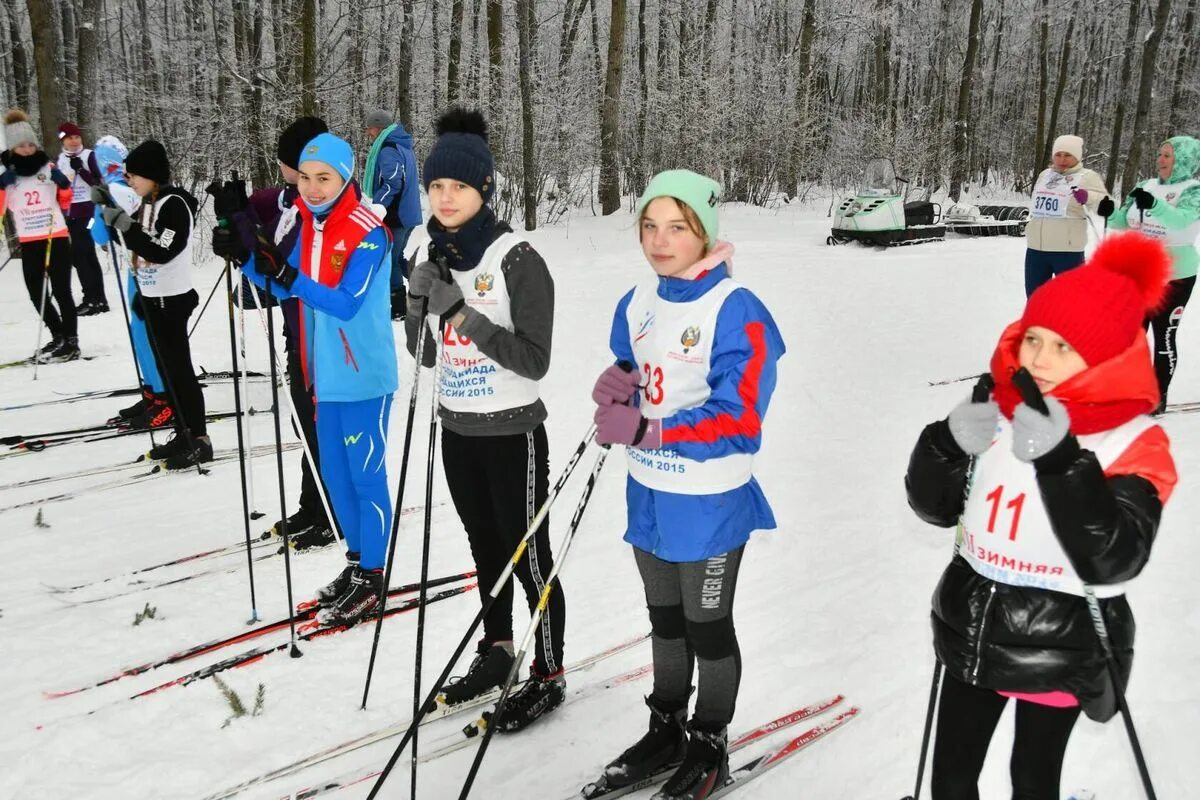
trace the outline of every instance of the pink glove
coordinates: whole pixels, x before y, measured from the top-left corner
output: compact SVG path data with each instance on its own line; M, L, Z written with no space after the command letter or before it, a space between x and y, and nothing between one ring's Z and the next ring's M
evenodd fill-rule
M614 405L623 405L629 403L639 387L639 374L635 371L626 371L617 365L612 365L604 370L596 382L592 394L593 401L599 406Z
M623 405L601 405L596 410L594 420L597 426L596 441L602 445L619 444L636 447L640 449L658 449L661 445L661 425L659 420L649 420L642 416L638 409Z
M1078 204L1082 205L1086 204L1089 196L1087 189L1077 188L1072 189L1072 195Z

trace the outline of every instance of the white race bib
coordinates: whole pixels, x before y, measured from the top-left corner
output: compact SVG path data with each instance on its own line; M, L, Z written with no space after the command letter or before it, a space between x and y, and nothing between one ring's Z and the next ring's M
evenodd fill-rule
M1048 169L1043 171L1039 177L1033 193L1030 208L1030 213L1033 218L1054 219L1066 218L1073 186L1069 177L1053 170Z

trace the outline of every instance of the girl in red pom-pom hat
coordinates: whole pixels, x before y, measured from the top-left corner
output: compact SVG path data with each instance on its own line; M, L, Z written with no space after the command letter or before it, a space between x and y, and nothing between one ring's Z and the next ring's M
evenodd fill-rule
M975 394L922 432L911 456L905 482L910 506L928 523L958 529L955 557L943 574L933 597L934 648L944 671L932 775L933 800L978 798L977 782L994 728L1010 698L1017 703L1011 770L1014 798L1056 798L1066 744L1081 710L1094 720L1107 721L1117 712L1116 691L1088 608L1087 591L1095 592L1125 685L1133 659L1134 620L1124 590L1147 563L1163 509L1177 480L1166 434L1149 415L1160 397L1142 321L1161 301L1171 268L1163 245L1137 233L1106 238L1088 263L1045 284L1030 297L1022 318L1006 328Z

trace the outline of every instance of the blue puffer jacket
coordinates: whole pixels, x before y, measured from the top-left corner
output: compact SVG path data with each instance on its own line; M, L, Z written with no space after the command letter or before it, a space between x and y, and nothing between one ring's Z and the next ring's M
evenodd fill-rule
M390 289L390 235L377 218L360 203L357 187L352 183L323 220L315 219L301 200L298 206L304 225L287 262L300 271L289 291L273 281L271 289L279 299L297 298L301 301L300 346L307 384L314 387L317 402L348 402L366 400L395 392L398 388L398 369L391 318ZM252 255L243 267L243 273L258 286L266 287ZM314 252L319 254L320 265L312 264Z
M422 223L419 189L420 183L411 136L400 123L395 123L385 140L376 160L374 174L364 176L364 182L373 202L386 208L385 223L391 228L414 228Z
M697 407L680 410L662 420L663 448L702 462L734 453L756 453L761 445L761 426L776 385L776 362L787 350L775 322L761 301L750 290L741 287L729 295L718 314L707 382L712 389L708 401ZM668 562L700 561L735 549L745 544L753 530L776 528L774 514L756 479L730 491L706 495L686 495L650 489L629 476L626 493L628 519L625 541ZM697 279L659 278L657 294L662 300L686 303L704 295L729 275L724 263ZM617 305L609 343L616 360L635 363L626 312L632 297L632 290ZM707 427L722 431L714 437L700 432ZM726 418L744 421L735 425L718 424ZM762 365L756 372L746 369L752 362Z

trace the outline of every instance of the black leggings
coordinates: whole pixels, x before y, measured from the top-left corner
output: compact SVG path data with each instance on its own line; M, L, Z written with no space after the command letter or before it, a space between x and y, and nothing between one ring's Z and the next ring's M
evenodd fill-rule
M635 547L634 554L643 583L651 623L654 667L654 696L662 707L684 708L688 705L694 663L699 662L698 695L694 717L697 722L710 727L726 727L733 717L741 676L741 657L732 615L737 578L744 547L701 561L678 563L664 561Z
M978 781L994 730L1009 699L991 690L969 685L945 674L941 691L932 769L932 800L979 800ZM1080 712L1080 708L1058 708L1017 700L1014 741L1010 764L1013 800L1059 800L1061 769L1068 740Z
M1175 280L1168 283L1165 301L1160 312L1145 321L1153 336L1154 348L1154 365L1159 388L1161 401L1165 402L1167 394L1178 360L1176 344L1177 331L1187 304L1196 282L1196 276Z
M160 374L164 379L169 397L172 392L178 400L177 415L177 427L186 427L194 438L206 435L205 400L191 359L188 335L188 322L190 315L198 304L198 295L194 289L183 294L165 297L145 297L138 294L136 304L147 325L150 340Z
M47 296L42 319L54 337L77 337L77 315L72 289L71 254L69 239L65 237L51 239L49 269L51 298ZM21 243L21 259L26 286L35 310L41 310L44 278L46 271L46 239Z
M95 244L89 229L90 219L69 218L67 222L70 234L73 262L81 284L84 302L107 303L102 270L96 255Z

